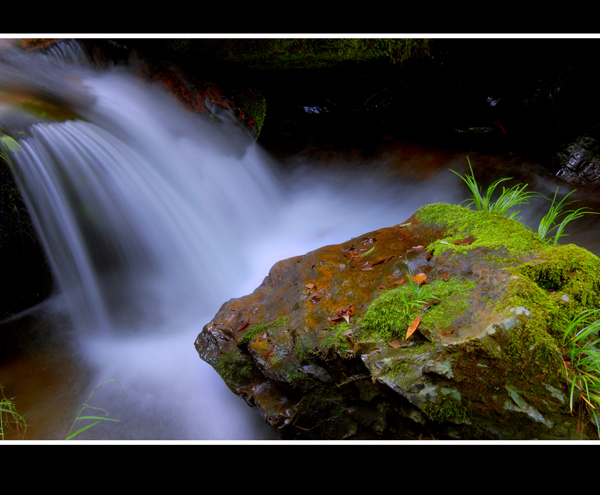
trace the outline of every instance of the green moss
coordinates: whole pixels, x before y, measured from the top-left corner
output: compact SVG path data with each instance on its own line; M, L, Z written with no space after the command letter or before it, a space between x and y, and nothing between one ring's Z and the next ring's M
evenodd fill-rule
M524 374L532 373L534 369L541 370L544 374L549 375L562 370L562 363L558 337L566 327L562 322L561 305L557 299L550 295L525 276L512 279L508 290L508 294L497 303L497 308L506 313L506 308L524 307L529 311L529 315L522 315L518 317L518 322L509 332L505 332L504 357L515 363L510 367L514 370L521 370Z
M313 350L312 342L309 338L304 336L296 339L294 345L297 357L300 361L304 361L308 360Z
M562 360L559 348L556 340L542 329L531 327L526 325L515 328L512 332L508 334L508 340L504 347L505 355L509 360L518 365L511 368L514 370L520 370L524 374L530 374L535 370L539 370L545 375L550 376L558 372L562 371Z
M390 381L395 382L409 378L413 376L420 371L420 364L416 363L409 359L399 359L394 361L392 365L386 370L384 374L388 377ZM422 346L413 346L416 348L420 348ZM411 351L415 352L415 349L411 349Z
M216 60L240 63L254 69L293 69L333 67L349 61L355 62L381 59L396 63L428 54L430 43L428 39L389 39L379 38L375 39L349 38L255 38L246 39L196 40L195 47Z
M255 138L257 139L260 135L266 117L267 107L267 102L265 98L261 96L261 97L256 99L251 102L248 109L253 118L256 123L256 127L257 129Z
M257 139L260 135L266 118L267 108L267 100L259 90L245 87L235 87L231 89L233 99L236 103L237 108L236 113L241 122L251 127L255 124L255 131L254 138Z
M506 295L496 303L495 309L508 315L508 309L523 306L531 313L528 317L519 317L519 323L511 332L507 348L509 357L522 363L537 364L547 372L557 363L556 358L560 356L559 345L568 322L582 310L600 307L600 259L588 251L575 245L549 246L540 242L532 231L521 223L498 214L473 211L460 206L438 203L423 207L417 213L420 221L426 225L442 228L447 237L436 241L426 248L433 249L437 255L448 251L453 257L481 247L490 249L512 275ZM473 237L473 243L466 245L455 245L452 241L466 237Z
M527 263L520 266L517 273L529 278L541 288L547 291L566 294L571 302L568 316L569 320L581 310L600 306L600 259L585 249L572 244L563 246L549 246L543 251L540 261Z
M223 380L231 387L235 388L248 382L253 375L254 365L251 359L246 355L240 352L231 352L223 355L216 366L216 370Z
M448 281L436 280L432 283L422 286L421 301L416 301L413 296L411 286L405 285L385 292L373 301L366 313L359 321L359 325L366 337L383 339L404 338L407 330L414 319L420 312L424 301L434 299L439 300L437 304L431 306L422 316L421 325L433 329L449 326L454 318L466 310L469 306L468 298L469 292L475 288L475 284L459 277L454 277Z
M510 358L519 361L522 367L534 364L548 374L558 371L562 373L561 345L564 333L570 321L583 310L600 308L600 259L585 249L572 245L550 246L540 251L539 258L522 264L508 270L514 275L510 282L507 294L496 305L499 311L520 306L525 307L531 315L520 317L520 324L509 333L509 341L505 347Z
M507 253L512 258L521 259L526 256L534 254L543 246L532 231L527 227L516 220L508 218L498 213L490 213L470 210L461 206L441 203L436 203L420 208L417 213L420 222L424 224L443 228L448 234L447 238L439 239L427 246L428 250L434 249L436 255L449 251L459 254L478 248L487 248ZM459 240L473 236L473 243L466 245L457 245L453 242Z
M343 334L351 328L347 322L342 322L329 329L328 334L319 342L319 350L326 351L330 349L335 351L343 357L350 346L348 340Z
M461 423L467 420L468 415L467 410L458 400L448 395L440 394L436 402L425 405L422 410L429 419L439 423L448 422Z
M274 321L267 323L259 324L248 328L238 342L238 345L246 344L251 341L254 337L262 332L275 328L282 327L286 327L286 317L282 317Z

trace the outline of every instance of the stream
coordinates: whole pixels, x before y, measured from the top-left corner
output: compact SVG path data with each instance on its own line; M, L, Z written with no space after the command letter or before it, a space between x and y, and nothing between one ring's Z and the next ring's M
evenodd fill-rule
M558 187L563 195L573 189L548 174L539 164L511 155L488 155L472 150L448 150L387 138L369 158L344 150L324 150L313 147L275 158L236 126L218 125L185 112L173 100L121 68L97 69L82 65L33 60L0 63L0 79L7 88L26 82L28 92L53 95L86 118L56 123L17 121L27 136L18 139L21 149L11 155L15 175L41 239L59 288L48 301L0 323L2 331L23 332L28 343L19 356L0 367L0 383L28 423L26 441L63 441L69 433L90 423L78 421L70 431L83 403L92 407L86 413L104 414L119 421L102 421L76 436L77 441L277 441L276 435L253 408L231 393L211 367L199 359L193 340L226 300L254 291L275 262L405 221L421 206L435 202L459 203L469 197L465 184L451 170L466 173L468 155L478 177L485 185L500 177L511 177L550 197ZM587 216L568 229L569 240L600 255L600 234L595 216ZM535 229L549 202L538 200L521 208L522 221ZM579 190L572 198L600 213L600 200L594 192ZM43 83L35 75L50 74Z

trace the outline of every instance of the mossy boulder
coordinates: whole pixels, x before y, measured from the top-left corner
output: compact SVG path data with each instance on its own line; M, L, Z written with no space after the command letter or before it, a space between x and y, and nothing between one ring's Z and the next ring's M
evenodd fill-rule
M562 335L570 319L584 309L600 308L600 258L575 245L558 246L541 244L536 234L519 222L500 215L475 212L456 205L434 204L421 208L406 222L276 263L264 281L252 294L226 302L198 336L195 345L200 357L213 366L231 390L256 408L284 439L499 439L503 440L592 438L595 432L569 408L569 379L563 359Z

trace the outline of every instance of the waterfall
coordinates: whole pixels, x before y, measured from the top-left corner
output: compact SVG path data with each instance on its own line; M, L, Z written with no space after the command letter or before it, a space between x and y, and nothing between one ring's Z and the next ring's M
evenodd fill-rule
M359 174L348 164L295 164L292 171L281 175L265 152L243 131L231 123L218 124L183 110L167 93L139 79L128 67L96 67L75 44L45 55L0 49L0 128L17 139L19 150L9 153L12 169L45 249L59 289L59 299L70 315L79 352L91 373L66 372L70 387L83 389L79 404L97 383L114 378L122 386L123 398L111 388L95 396L96 404L121 422L97 425L87 433L91 439L192 440L269 439L275 434L253 410L228 390L215 372L199 358L192 343L225 301L254 291L276 261L406 220L419 206L435 201L455 202L450 173L437 177L435 171L427 173L427 188L418 177L420 167L412 164L404 180L378 175L378 163L359 164ZM51 400L35 418L61 408Z
M128 325L157 325L200 306L211 307L225 300L232 280L243 278L250 261L237 246L248 244L251 236L266 226L277 206L278 189L268 163L255 144L240 130L230 126L225 134L211 122L188 114L165 95L123 71L114 70L106 72L82 71L78 83L94 102L79 111L83 119L37 123L27 128L27 137L19 140L20 150L11 153L13 171L41 238L60 289L66 295L71 313L78 326L96 331L118 331Z
M281 190L269 159L245 132L231 123L218 124L182 109L166 92L141 80L126 67L97 68L87 59L81 60L83 50L72 43L66 48L55 48L45 56L9 50L0 53L0 127L15 136L19 149L5 148L11 168L45 250L58 288L59 298L70 316L80 352L94 371L89 386L106 379L116 379L123 388L124 403L110 396L98 399L114 416L133 416L138 419L103 430L101 425L90 431L93 438L212 439L271 437L271 432L253 433L267 426L252 426L259 417L226 389L212 369L198 358L193 345L195 337L224 301L237 295L252 268L250 245L272 225L273 214L281 207ZM43 118L46 114L75 116L61 121ZM165 426L163 416L180 418Z

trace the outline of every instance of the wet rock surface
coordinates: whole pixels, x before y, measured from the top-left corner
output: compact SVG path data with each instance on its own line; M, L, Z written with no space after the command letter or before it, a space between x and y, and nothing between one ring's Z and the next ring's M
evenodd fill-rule
M587 133L578 137L561 148L556 154L554 158L554 164L558 169L557 176L572 184L596 188L600 187L600 141L598 140L599 134L597 128Z
M405 222L277 263L254 293L226 302L198 336L195 345L201 359L212 365L232 391L258 410L283 439L562 439L579 438L577 419L569 413L567 376L557 341L566 317L598 301L598 279L590 282L582 289L583 280L594 279L589 270L598 270L600 259L576 246L542 248L532 232L517 222L494 215L485 217L460 207L440 204L422 208ZM549 284L547 271L563 270L560 282ZM411 304L414 287L421 290L417 303ZM415 332L407 337L407 329L417 326Z
M28 213L7 164L0 157L0 319L4 319L39 303L45 299L51 294L53 287L52 279L45 255Z

